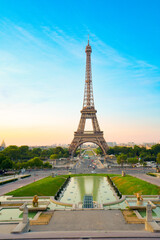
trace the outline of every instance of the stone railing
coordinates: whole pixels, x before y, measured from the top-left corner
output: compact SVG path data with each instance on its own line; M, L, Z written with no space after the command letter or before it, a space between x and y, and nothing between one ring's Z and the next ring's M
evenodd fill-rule
M57 200L54 199L56 198L50 197L50 201L57 205L65 206L72 207L73 207L73 204L68 203L64 203Z

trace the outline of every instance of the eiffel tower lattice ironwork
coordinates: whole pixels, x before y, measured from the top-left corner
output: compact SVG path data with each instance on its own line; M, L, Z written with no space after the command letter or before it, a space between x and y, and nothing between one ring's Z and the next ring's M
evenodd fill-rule
M91 61L91 54L92 50L88 39L88 45L87 45L85 50L86 54L86 65L85 84L84 97L83 104L83 108L81 111L81 116L78 128L76 132L74 134L74 138L70 145L69 150L70 154L73 155L77 148L82 144L87 142L91 142L97 144L102 150L105 156L107 154L108 146L103 136L103 131L101 131L98 122L96 114L98 112L95 110L94 103L93 93L92 82ZM86 122L86 119L91 119L92 123L93 131L84 131Z

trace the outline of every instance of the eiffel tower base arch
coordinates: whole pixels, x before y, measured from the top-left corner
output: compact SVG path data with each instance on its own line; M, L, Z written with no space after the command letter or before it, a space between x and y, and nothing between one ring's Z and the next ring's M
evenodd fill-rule
M100 132L94 133L87 132L81 133L75 132L74 134L74 138L71 144L70 145L69 149L69 153L73 156L77 148L84 143L89 142L91 142L98 145L101 149L102 150L104 155L107 156L107 151L109 148L103 136L103 132L101 130Z

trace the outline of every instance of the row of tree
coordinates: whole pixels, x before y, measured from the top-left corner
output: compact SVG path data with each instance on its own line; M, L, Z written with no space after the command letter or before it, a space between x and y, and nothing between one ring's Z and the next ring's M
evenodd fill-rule
M46 149L36 148L31 149L27 146L20 146L20 147L13 145L11 145L0 152L0 169L8 169L33 168L37 167L51 168L51 166L48 162L46 163L46 160L50 159L54 159L65 158L69 157L69 153L68 149L67 149L60 147ZM45 161L43 164L44 159Z
M110 155L112 154L116 156L117 158L120 154L124 154L128 159L131 158L131 159L133 158L142 159L144 161L156 161L158 153L160 153L160 144L156 144L151 147L151 149L146 149L146 147L140 147L136 145L132 148L133 147L126 147L116 146L108 149L107 154ZM97 148L96 150L97 154L102 154L102 152L100 148Z
M27 161L19 162L21 161L15 162L13 161L8 158L7 158L1 162L0 167L1 170L13 169L18 170L25 168L25 169L42 168L52 168L52 165L48 162L43 162L39 157L35 157Z
M30 159L36 157L40 157L41 160L44 160L50 158L51 154L53 157L60 158L66 158L69 156L69 152L68 149L67 149L60 147L45 149L44 150L40 148L35 148L31 149L27 146L20 146L20 147L13 145L11 145L0 152L1 157L1 159L3 155L4 156L8 157L12 160L16 162L17 161L29 160Z
M69 153L68 149L60 147L46 149L36 148L31 149L27 146L23 146L19 147L14 145L11 145L0 152L0 168L3 169L10 169L14 168L19 169L24 167L25 168L42 167L46 167L50 168L52 166L47 162L42 163L45 160L50 159L54 159L65 158L69 157ZM144 147L140 147L135 145L132 149L132 147L124 147L116 146L112 148L108 148L107 154L111 155L112 154L116 156L118 162L124 162L135 163L139 161L139 160L144 162L147 161L156 161L160 164L160 144L157 144L153 146L152 145L151 149L147 149ZM101 148L97 148L96 150L97 154L102 154ZM77 155L79 150L77 150L76 155Z
M146 164L147 161L145 161L146 159L144 160L141 158L136 157L128 158L126 154L121 153L121 154L117 156L117 163L123 165L125 163L131 164L135 164L139 163L143 165L147 165ZM156 161L159 165L160 163L160 153L158 153L156 159Z

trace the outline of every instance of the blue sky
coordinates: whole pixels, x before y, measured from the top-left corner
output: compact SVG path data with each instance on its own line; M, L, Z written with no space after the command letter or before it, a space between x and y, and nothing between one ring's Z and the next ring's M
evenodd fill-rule
M100 126L104 133L106 141L126 142L133 141L137 143L146 142L160 142L160 64L159 60L160 52L159 42L160 36L160 1L136 0L132 1L122 0L78 1L32 0L0 0L0 116L0 141L4 138L7 144L27 144L32 145L60 143L70 143L73 137L73 133L78 126L83 99L85 75L85 47L87 43L88 33L90 37L90 43L92 47L92 70L95 105Z

